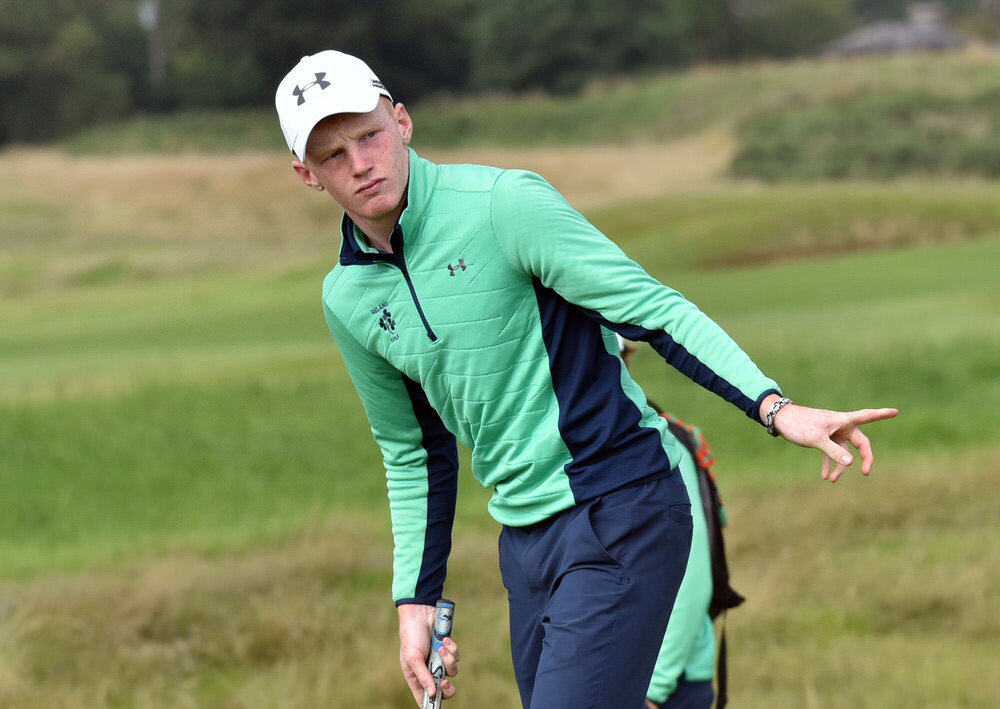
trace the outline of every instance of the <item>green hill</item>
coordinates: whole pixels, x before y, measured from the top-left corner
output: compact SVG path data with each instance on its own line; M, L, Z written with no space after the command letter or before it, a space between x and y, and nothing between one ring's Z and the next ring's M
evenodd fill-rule
M1000 65L992 54L966 53L944 56L915 56L846 60L803 60L787 63L751 63L735 67L706 67L692 71L602 82L575 96L437 98L409 106L419 128L418 143L425 147L501 145L511 147L671 141L713 130L735 131L739 137L738 174L763 177L885 177L916 171L927 173L938 169L994 175L999 142L994 99L1000 89ZM89 130L64 143L75 152L282 150L283 146L272 110L148 117Z

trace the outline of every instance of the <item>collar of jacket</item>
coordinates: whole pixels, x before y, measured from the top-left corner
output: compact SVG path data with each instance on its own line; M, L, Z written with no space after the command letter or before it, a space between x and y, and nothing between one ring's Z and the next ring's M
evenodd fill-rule
M437 181L437 166L430 161L420 158L414 150L409 148L409 178L406 197L406 205L391 238L394 251L400 251L402 244L402 233L406 233L407 241L411 243L418 237L420 224L427 209ZM368 245L350 217L344 212L341 223L342 243L339 261L343 265L357 265L383 261L394 261L394 255L379 252Z

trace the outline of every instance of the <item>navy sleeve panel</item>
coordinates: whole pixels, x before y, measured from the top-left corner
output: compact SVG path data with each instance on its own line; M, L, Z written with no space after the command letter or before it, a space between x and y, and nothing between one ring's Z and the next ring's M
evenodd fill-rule
M571 460L565 467L575 499L580 502L641 479L668 474L673 467L664 450L658 429L640 426L641 413L635 403L627 397L620 385L621 361L606 350L600 326L581 309L569 303L555 292L546 288L536 279L534 283L541 320L543 338L547 349L553 386L559 405L558 425L563 440L571 455ZM608 475L614 475L617 483L609 486Z
M422 560L413 598L398 600L397 605L404 603L422 603L433 605L443 594L444 583L447 572L447 562L451 549L451 539L457 496L457 473L459 464L455 437L446 429L439 416L429 403L426 395L419 384L404 376L403 380L409 394L415 414L423 434L422 444L427 454L427 519Z
M680 344L668 333L664 331L651 330L635 325L611 322L594 311L586 311L594 320L629 340L646 342L672 366L696 383L742 409L746 415L758 422L760 402L771 393L781 393L776 389L768 389L755 400L747 396L738 388L707 366Z

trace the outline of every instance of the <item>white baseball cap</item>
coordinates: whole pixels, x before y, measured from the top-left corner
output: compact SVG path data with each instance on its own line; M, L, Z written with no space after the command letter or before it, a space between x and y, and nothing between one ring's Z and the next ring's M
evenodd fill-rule
M365 62L353 56L334 50L327 50L302 58L280 83L275 94L275 103L282 130L289 148L300 160L304 159L307 141L312 130L320 121L328 116L341 113L366 113L375 109L381 95L392 98L386 88Z

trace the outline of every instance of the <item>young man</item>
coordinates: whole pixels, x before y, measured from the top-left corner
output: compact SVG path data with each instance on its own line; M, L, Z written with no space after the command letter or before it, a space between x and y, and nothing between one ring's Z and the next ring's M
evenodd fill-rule
M622 366L614 333L647 342L672 365L787 440L823 451L822 477L836 480L853 458L847 444L857 447L866 475L874 458L859 425L896 415L894 409L837 412L794 406L717 325L675 291L655 281L582 217L542 177L526 172L471 165L434 165L409 149L414 123L365 63L354 57L328 50L302 59L281 82L276 93L276 109L299 176L308 187L330 193L343 209L340 260L324 281L322 307L384 457L395 546L393 592L399 615L402 671L416 701L434 688L426 664L434 603L442 595L454 513L457 470L456 437L472 450L473 473L479 482L494 489L489 511L503 526L499 546L501 572L509 595L512 651L518 686L525 708L641 706L689 551L692 522L689 501L679 474L680 446ZM449 677L457 671L458 648L449 640L442 653ZM448 680L441 685L446 699L456 691Z

